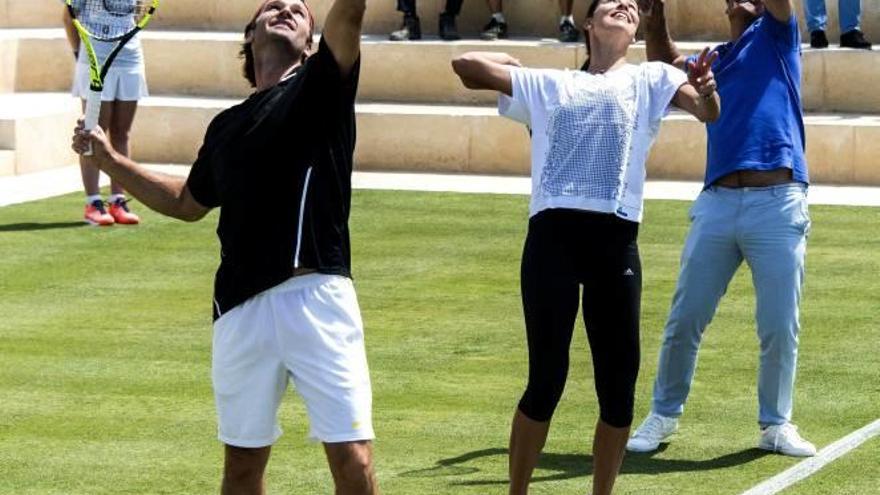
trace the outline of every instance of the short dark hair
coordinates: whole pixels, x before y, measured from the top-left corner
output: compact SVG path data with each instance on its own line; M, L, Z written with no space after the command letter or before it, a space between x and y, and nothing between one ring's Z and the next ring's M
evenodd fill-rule
M264 0L259 7L250 21L245 27L244 31L245 41L242 45L239 55L243 60L243 74L252 87L256 87L255 64L251 41L247 41L247 36L256 28L256 21L265 6L270 0ZM309 30L307 42L307 50L312 47L312 40L316 22L313 14L306 0L301 0L308 13L309 25ZM303 53L302 63L308 56L308 51Z

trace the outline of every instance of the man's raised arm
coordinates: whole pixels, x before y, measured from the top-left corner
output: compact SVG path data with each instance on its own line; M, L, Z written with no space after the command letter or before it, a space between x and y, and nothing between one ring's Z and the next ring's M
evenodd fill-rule
M647 59L650 61L661 61L675 66L683 70L685 69L685 65L686 57L678 51L669 33L667 21L665 13L665 0L653 0L653 2L649 2L648 12L645 13L645 35Z
M783 23L787 23L789 22L794 11L794 8L791 0L764 0L765 7L775 19Z
M338 64L343 76L347 76L358 59L360 52L360 39L364 15L366 8L366 0L335 0L326 18L323 33L325 40Z

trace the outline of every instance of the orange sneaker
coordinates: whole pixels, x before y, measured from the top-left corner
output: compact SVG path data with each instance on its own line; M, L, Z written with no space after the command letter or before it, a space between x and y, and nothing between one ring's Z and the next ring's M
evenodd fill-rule
M109 213L117 224L134 225L140 222L139 216L131 212L127 205L128 200L126 199L118 198L110 204Z
M99 226L112 226L115 222L114 217L107 213L101 200L96 200L85 206L84 219L88 224Z

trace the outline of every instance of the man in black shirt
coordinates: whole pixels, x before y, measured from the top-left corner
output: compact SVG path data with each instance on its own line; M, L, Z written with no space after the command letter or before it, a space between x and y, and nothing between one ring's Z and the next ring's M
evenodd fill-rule
M350 207L352 158L355 142L354 104L359 74L360 34L366 0L336 0L330 10L318 49L311 55L314 20L304 0L264 0L245 30L245 76L257 90L247 100L219 114L210 124L197 158L187 179L145 170L113 149L100 127L89 133L77 127L73 149L82 153L91 141L95 153L89 160L116 180L145 205L165 215L188 221L200 220L211 208L221 207L217 232L221 243L221 263L216 275L213 307L214 331L212 375L219 420L219 438L227 445L222 494L264 492L263 475L272 445L282 433L277 423L277 407L290 380L305 401L313 439L323 442L338 494L378 494L372 463L371 392L359 310L351 279L348 220Z

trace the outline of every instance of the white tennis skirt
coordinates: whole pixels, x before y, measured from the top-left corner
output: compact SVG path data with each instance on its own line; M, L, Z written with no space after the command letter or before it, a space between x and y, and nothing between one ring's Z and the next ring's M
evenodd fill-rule
M115 69L111 66L105 78L101 101L136 101L149 95L144 71L142 67L130 69ZM71 92L74 97L85 99L89 92L89 65L77 63Z

